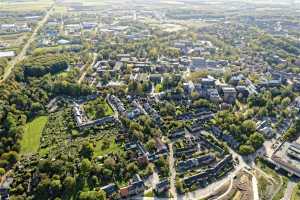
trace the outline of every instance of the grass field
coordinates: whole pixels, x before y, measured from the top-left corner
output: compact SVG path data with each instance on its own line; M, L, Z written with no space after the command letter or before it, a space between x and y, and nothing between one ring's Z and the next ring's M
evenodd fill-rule
M48 117L46 116L40 116L42 117L38 117L31 122L27 123L25 127L25 132L21 141L21 154L28 154L37 152L38 149L40 144L40 139L42 131L48 120Z
M45 10L50 7L53 2L52 0L34 0L36 1L30 0L26 0L28 1L1 1L0 6L0 10L5 11L41 11Z
M273 178L276 182L275 187L273 191L273 193L276 192L276 193L272 200L279 200L283 197L287 187L288 179L288 178L279 174L268 166L263 162L261 161L256 162L257 166L267 174L273 177ZM259 180L259 185L260 184L263 184L259 186L259 190L261 188L264 188L264 185L265 183L260 182L262 180ZM278 188L279 186L281 188ZM278 189L278 192L277 190Z
M105 155L109 153L116 153L116 152L120 153L124 153L123 149L120 145L115 143L115 137L113 136L105 136L104 138L98 141L97 141L94 153L95 156L101 156ZM107 146L104 144L105 142L107 145ZM105 146L107 147L104 147Z
M299 185L294 188L293 193L291 199L292 200L300 200L300 184L297 184Z
M114 114L112 113L114 113L112 109L106 101L106 100L101 98L97 98L97 99L90 101L85 104L84 105L84 109L89 119L93 120L96 119L101 118L105 116L109 116Z

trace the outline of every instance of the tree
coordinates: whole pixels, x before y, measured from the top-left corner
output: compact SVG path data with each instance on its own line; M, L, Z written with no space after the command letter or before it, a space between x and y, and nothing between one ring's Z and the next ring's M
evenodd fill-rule
M245 120L242 124L242 130L245 134L249 136L250 135L255 132L256 128L256 125L254 121L252 120Z
M79 200L105 200L106 198L105 192L102 190L98 190L100 191L93 191L81 192L79 196Z
M285 97L282 101L281 104L283 107L287 107L291 102L291 99L289 97Z
M50 188L52 193L52 196L59 196L59 195L61 191L62 185L61 186L61 181L59 180L52 180L50 184Z
M251 135L249 139L251 144L252 144L252 146L256 149L260 148L264 142L264 138L263 135L257 132L255 132L255 133Z
M37 191L36 189L37 195L37 199L48 199L49 195L49 191L48 191L50 186L50 182L51 183L49 178L44 178L46 179L42 179L37 186Z
M176 185L176 189L179 193L183 193L184 191L183 185L181 181L180 180L176 180L175 187Z
M80 153L84 158L88 158L91 159L93 157L94 149L92 144L88 142L84 142L81 147Z
M156 148L155 145L156 143L154 139L150 139L146 144L147 149L151 152L154 152Z
M249 145L241 145L239 148L239 150L240 154L244 155L248 155L254 153L255 151L253 147Z
M131 163L127 165L126 170L133 175L134 174L138 172L138 168L135 163Z
M110 169L114 169L114 168L116 164L115 160L112 158L109 157L104 160L104 164L105 168Z
M64 179L63 183L63 187L65 191L65 194L70 193L73 191L76 183L75 182L75 178L71 177L72 176L68 176Z
M92 166L90 161L87 159L83 159L81 162L81 167L80 165L81 172L85 175L87 175L90 171Z
M4 168L0 168L0 176L3 176L5 173L5 169Z
M13 151L10 151L10 152L2 154L1 159L6 160L11 164L12 164L16 163L18 159L18 155L17 152Z

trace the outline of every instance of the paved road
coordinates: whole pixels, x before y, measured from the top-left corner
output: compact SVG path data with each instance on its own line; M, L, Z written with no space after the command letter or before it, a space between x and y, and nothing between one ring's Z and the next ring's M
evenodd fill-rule
M224 193L217 198L217 200L219 200L225 197L227 196L225 195L227 195L231 192L233 185L233 178L231 175L230 180L230 185L225 193Z
M254 174L250 173L252 174L252 180L253 192L253 196L254 200L259 200L258 184L257 180Z
M2 79L0 80L0 84L6 80L8 78L16 64L23 60L25 58L27 51L29 48L31 44L35 39L38 32L44 25L47 21L49 17L53 10L54 4L53 4L49 10L46 13L44 17L37 25L32 34L26 43L23 47L19 54L10 62L8 67L7 67Z

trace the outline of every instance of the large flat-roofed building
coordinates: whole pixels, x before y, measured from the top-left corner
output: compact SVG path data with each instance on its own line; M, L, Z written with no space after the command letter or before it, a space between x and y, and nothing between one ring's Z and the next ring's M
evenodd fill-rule
M192 57L191 60L191 65L192 69L196 70L197 69L207 68L206 67L206 62L205 58L201 57Z
M15 56L15 52L13 51L0 51L0 58L7 57L14 57Z

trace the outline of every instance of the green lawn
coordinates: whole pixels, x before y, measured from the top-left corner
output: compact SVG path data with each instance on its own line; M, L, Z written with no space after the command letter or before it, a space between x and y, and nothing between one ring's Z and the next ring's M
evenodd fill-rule
M286 189L287 189L288 179L287 177L282 176L283 183L281 187L280 188L280 189L276 194L273 199L274 200L281 200L284 196Z
M97 99L90 101L85 104L84 105L84 109L88 117L88 118L92 120L101 118L107 116L113 115L113 113L114 113L112 109L106 101L106 100L101 98L97 98Z
M42 131L48 120L48 116L40 116L42 117L38 117L32 121L26 124L25 129L25 131L23 137L21 141L21 153L24 154L28 154L37 152L38 149L40 144L40 139Z
M293 191L293 193L291 199L292 200L299 200L300 199L300 184L298 184L299 186L296 186Z
M105 136L104 138L98 141L97 140L96 146L94 150L94 156L103 156L109 153L115 153L117 152L122 154L123 153L124 153L122 146L119 146L121 145L115 143L115 137L113 136ZM110 145L105 148L103 148L105 142L106 142Z
M274 179L277 183L277 188L280 187L279 191L277 192L273 198L273 200L279 200L283 197L287 187L288 179L288 178L279 174L268 166L263 162L261 161L259 161L255 164L266 173L273 177ZM279 185L279 182L280 184L282 179L282 185Z

